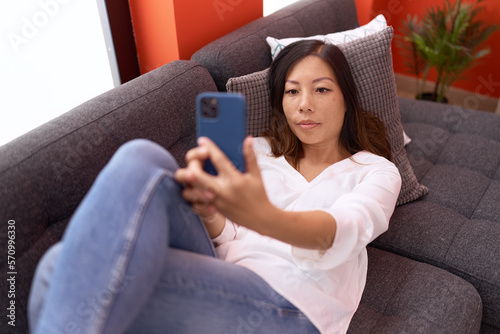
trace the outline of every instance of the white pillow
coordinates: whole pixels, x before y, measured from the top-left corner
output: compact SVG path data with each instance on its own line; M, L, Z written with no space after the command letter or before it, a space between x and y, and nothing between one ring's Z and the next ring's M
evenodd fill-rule
M274 59L281 50L286 46L294 42L301 40L317 39L329 43L337 45L365 37L374 33L384 30L387 26L387 22L385 18L382 14L380 14L367 24L357 28L350 30L323 35L319 35L307 37L291 38L278 39L271 37L267 37L266 40L271 49L272 60Z
M404 146L407 146L412 141L410 137L403 131L404 141Z

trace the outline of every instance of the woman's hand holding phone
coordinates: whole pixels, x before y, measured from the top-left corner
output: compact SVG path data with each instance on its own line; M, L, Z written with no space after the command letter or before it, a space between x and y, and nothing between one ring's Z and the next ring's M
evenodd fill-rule
M186 184L183 194L184 198L193 204L193 210L203 217L214 220L215 224L206 223L207 227L220 234L224 225L224 220L219 221L225 217L238 224L251 228L253 222L260 219L259 215L265 214L267 207L272 207L267 197L255 155L252 148L252 138L248 137L244 140L243 151L245 162L246 172L242 173L212 141L205 137L200 137L198 141L199 146L189 151L186 155L187 167L176 172L176 181ZM209 174L203 170L204 161L208 159L212 160L218 175Z
M193 208L203 219L211 236L217 236L225 226L225 217L240 225L255 229L255 222L265 223L266 228L270 213L275 213L276 209L270 202L267 197L255 155L253 151L251 137L246 137L246 102L243 95L214 92L200 93L197 99L196 104L198 147L191 150L186 154L187 167L178 171L176 175L177 181L186 185L183 195L186 200L192 203Z

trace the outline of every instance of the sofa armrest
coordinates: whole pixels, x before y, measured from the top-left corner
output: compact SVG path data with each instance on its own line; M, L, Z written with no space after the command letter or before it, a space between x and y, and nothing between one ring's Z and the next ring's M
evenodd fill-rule
M59 117L7 144L0 148L0 214L3 227L0 233L0 244L5 245L8 220L15 221L17 289L18 330L22 330L22 319L32 276L39 258L50 245L61 238L67 222L100 171L120 145L134 138L145 138L156 142L171 151L179 163L183 164L185 151L195 145L195 98L199 92L216 90L214 82L206 69L199 64L189 61L176 61L146 74L90 100ZM2 278L1 291L7 291L6 280ZM0 268L4 274L8 271L4 260ZM8 301L3 297L1 306L6 308ZM8 333L1 328L0 332Z

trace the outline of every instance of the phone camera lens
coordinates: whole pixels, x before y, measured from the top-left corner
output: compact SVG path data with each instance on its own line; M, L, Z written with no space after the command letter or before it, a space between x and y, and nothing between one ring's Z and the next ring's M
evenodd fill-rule
M201 115L206 118L216 118L218 115L218 100L215 98L203 98L202 101Z

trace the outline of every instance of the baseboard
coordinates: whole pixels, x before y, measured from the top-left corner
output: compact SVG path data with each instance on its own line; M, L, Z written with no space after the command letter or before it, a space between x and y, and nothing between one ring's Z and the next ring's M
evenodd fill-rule
M481 110L500 114L500 99L495 98L488 96L475 93L454 87L451 87L446 95L450 104L451 104L471 109ZM410 98L414 98L416 94L416 85L415 78L405 75L396 73L395 76L398 93L399 96ZM424 90L427 91L432 91L434 84L433 82L427 81Z

